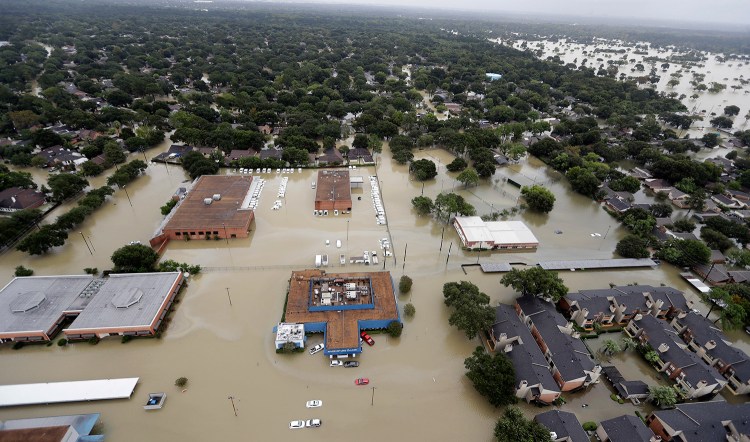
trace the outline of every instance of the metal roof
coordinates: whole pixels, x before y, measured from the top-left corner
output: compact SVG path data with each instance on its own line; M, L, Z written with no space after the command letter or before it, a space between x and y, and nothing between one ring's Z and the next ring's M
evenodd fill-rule
M578 269L582 270L591 269L630 268L643 267L653 267L657 265L652 259L638 259L625 258L621 259L606 259L584 260L554 261L546 261L537 263L541 268L549 270L559 270Z
M95 297L66 330L71 333L78 329L98 329L110 327L123 327L146 326L151 324L155 318L161 306L169 295L171 288L179 278L180 272L125 274L110 275Z
M480 263L480 267L482 272L486 273L505 272L510 272L513 268L507 263L495 263L490 262L486 263Z
M139 378L127 378L79 381L28 384L0 385L0 407L87 401L128 398L132 395Z

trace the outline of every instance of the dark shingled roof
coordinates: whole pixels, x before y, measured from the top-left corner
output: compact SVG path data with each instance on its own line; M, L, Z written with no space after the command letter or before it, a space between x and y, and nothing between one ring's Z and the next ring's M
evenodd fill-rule
M511 351L504 353L512 361L515 371L516 385L525 380L530 385L541 384L546 390L559 391L559 387L548 368L548 364L544 356L527 327L523 324L512 306L500 304L496 309L496 320L492 327L493 334L497 338L503 333L510 339L516 337L520 338L521 343L513 343Z
M571 442L589 442L590 439L573 413L557 410L551 410L535 416L534 420L556 434L558 439L563 439L568 437Z
M680 311L685 311L689 310L684 294L680 291L671 287L656 287L648 285L635 285L633 286L620 286L605 289L583 290L576 293L569 293L565 297L569 304L576 302L580 309L586 308L589 312L589 316L593 317L602 312L609 312L610 302L607 298L614 297L618 304L627 306L627 310L631 313L649 311L645 294L649 292L654 301L660 300L664 302L663 311L671 306Z
M624 415L618 417L600 422L600 424L607 435L610 442L649 442L654 435L641 419L632 415Z
M687 441L727 441L727 431L722 422L731 421L738 433L746 435L750 434L750 403L732 404L722 401L715 401L711 402L703 402L678 404L675 409L654 411L652 414L675 431L682 431Z
M563 316L555 310L555 306L534 296L524 296L516 300L525 315L531 318L534 325L544 340L552 357L554 363L564 380L568 381L586 376L585 371L592 371L596 365L591 358L587 349L580 339L576 339L560 330L560 327L567 327L567 322Z

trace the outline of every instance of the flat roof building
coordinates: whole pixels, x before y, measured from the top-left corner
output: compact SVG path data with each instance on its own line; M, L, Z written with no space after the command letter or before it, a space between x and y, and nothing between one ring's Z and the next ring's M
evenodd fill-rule
M185 197L166 218L150 242L153 247L158 247L170 240L178 239L231 238L246 238L249 234L250 225L254 218L254 212L250 207L252 176L233 176L203 175L197 179Z
M330 210L351 211L352 206L350 174L348 170L320 170L318 173L315 203L315 210Z
M285 315L285 321L304 325L305 332L324 332L325 354L331 356L355 355L361 352L360 337L360 329L384 329L393 321L400 321L391 274L386 272L328 273L322 270L292 271Z
M0 340L23 341L49 341L60 329L65 321L75 318L70 326L63 331L68 339L87 339L91 337L105 337L111 335L155 335L167 311L183 282L182 272L164 272L162 273L115 274L105 278L95 278L87 275L61 276L17 277L10 281L0 292Z
M32 418L8 420L0 423L0 442L90 442L99 442L104 441L104 435L92 435L91 433L95 425L100 419L100 413L90 413L92 414Z
M477 216L464 217L460 216L455 218L453 224L461 240L463 246L470 249L511 250L535 249L539 246L539 241L525 224L519 221L500 221L486 222Z

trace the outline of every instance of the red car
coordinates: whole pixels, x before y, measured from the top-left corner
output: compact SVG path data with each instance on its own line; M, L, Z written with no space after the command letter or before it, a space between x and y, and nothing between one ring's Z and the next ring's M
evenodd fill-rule
M372 346L376 343L375 342L365 331L362 331L360 335L363 340L367 342L368 345Z
M369 379L367 378L358 378L353 382L358 386L365 385L369 384Z

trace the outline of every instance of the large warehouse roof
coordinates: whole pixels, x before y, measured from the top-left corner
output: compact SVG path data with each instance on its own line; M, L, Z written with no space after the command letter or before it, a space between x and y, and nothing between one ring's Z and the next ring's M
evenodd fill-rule
M74 333L79 329L101 329L111 327L122 327L145 326L150 325L171 292L172 286L178 282L179 272L166 272L164 273L152 273L111 275L107 281L88 305L66 330Z
M180 203L171 219L167 223L163 230L172 230L189 231L214 227L218 230L222 225L228 228L241 228L247 225L253 212L246 208L242 208L243 202L251 186L252 176L234 176L202 175L189 192L187 197ZM213 195L220 195L220 199L213 201ZM211 204L205 204L205 199L211 199Z
M316 201L344 201L351 200L351 182L348 170L319 170L318 177L316 195Z
M530 230L523 222L517 221L496 221L486 222L477 216L470 216L468 217L456 217L455 221L461 228L466 238L466 242L480 242L493 243L499 245L504 244L508 245L517 244L521 244L538 243L538 240Z

